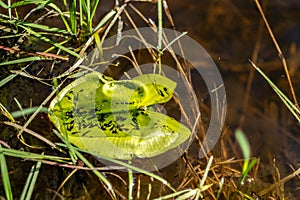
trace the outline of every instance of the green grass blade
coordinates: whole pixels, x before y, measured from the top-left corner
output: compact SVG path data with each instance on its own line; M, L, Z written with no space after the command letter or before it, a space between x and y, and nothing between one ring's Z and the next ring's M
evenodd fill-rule
M68 34L69 34L69 32L65 30L60 29L56 27L50 27L46 25L39 24L26 22L19 21L15 21L16 25L22 25L28 27L39 29L44 31L57 33Z
M69 163L70 159L70 158L65 157L61 157L48 155L42 155L34 153L27 152L13 149L5 148L2 147L2 149L0 151L4 153L4 155L14 157L25 159L38 160L50 160L63 163Z
M171 190L174 192L176 192L176 190L172 187L170 183L161 177L155 174L139 168L124 162L122 162L122 161L110 158L101 157L101 158L111 162L122 166L137 172L140 173L144 174L155 179L159 181L165 185ZM76 147L72 147L78 151L84 152L92 155L97 156L86 150L81 149ZM60 146L64 146L66 145L62 145Z
M97 25L94 29L93 32L95 32L99 29L109 20L116 14L116 11L112 10L107 14L102 18L102 19Z
M42 60L49 60L48 58L38 57L40 56L35 56L33 57L27 57L19 59L9 61L0 63L0 66L7 65L19 64L22 63L35 61Z
M68 32L71 32L70 26L69 26L68 22L64 16L64 14L58 6L50 2L53 2L53 0L46 1L42 0L26 0L24 1L18 1L14 3L13 3L11 7L14 8L21 6L27 5L30 4L39 4L38 8L39 7L40 8L47 5L54 9L60 16L64 23Z
M238 129L237 131L236 129L235 136L236 137L238 144L239 142L240 147L241 147L244 158L245 162L244 160L243 173L248 167L248 165L250 157L250 146L247 138L243 132L241 131L243 130Z
M95 0L97 1L93 1L92 4L92 10L91 10L89 18L87 19L89 31L92 32L92 21L94 16L99 3L99 0Z
M165 185L171 190L174 192L176 192L176 190L172 187L170 183L161 177L157 175L152 173L139 168L132 165L130 165L126 163L119 160L115 160L115 159L100 157L102 158L109 161L114 163L120 165L137 172L142 173L159 181ZM89 153L91 152L86 152ZM97 156L96 154L95 156Z
M128 199L131 200L133 199L133 188L134 184L133 175L133 171L130 169L128 169ZM130 164L131 164L131 161L127 162Z
M216 199L218 200L220 198L221 194L224 184L224 178L223 176L219 182L219 188L217 192L217 196Z
M47 1L43 1L45 2L40 4L35 8L38 10L44 7L48 4L54 1L55 0L49 0Z
M38 10L44 7L50 3L54 1L52 0L47 0L49 1L41 0L25 0L23 1L18 1L12 4L11 7L11 8L15 8L28 5L31 4L37 4L37 7L34 9Z
M46 37L40 34L25 26L21 25L19 26L21 27L27 31L31 34L32 34L42 40L49 43L58 48L78 58L80 58L80 55L69 49L63 46L58 43L53 42L53 41Z
M254 64L250 59L249 61L254 68L258 71L269 84L282 101L294 116L297 120L299 123L300 121L300 111L288 97L272 82L261 69Z
M73 146L72 146L67 138L65 138L62 134L61 135L58 131L54 130L53 131L57 137L61 139L66 146L68 150L70 156L73 163L76 163L77 159L78 160Z
M7 167L6 160L5 158L3 149L1 145L0 146L0 159L1 173L3 184L4 189L6 197L7 200L13 200L13 197L11 187L9 176L8 170Z
M86 5L86 10L85 8L86 12L87 26L87 27L90 33L92 31L91 16L90 10L91 6L90 7L90 2L91 1L87 0L85 5Z
M51 1L53 0L44 1L46 0L25 0L23 1L18 1L12 4L11 7L12 8L14 8L27 5L32 4L38 4L38 5L40 4L45 5Z
M159 51L161 51L162 45L162 29L163 25L162 12L162 0L158 0L157 2L158 16L158 42L157 47Z
M34 171L35 167L34 165L33 165L28 175L24 186L20 197L20 200L24 200L26 197L27 192L29 187L30 187L30 183L33 176Z
M0 1L0 6L6 9L8 9L8 5L6 4L1 0Z
M0 114L1 114L8 118L10 121L15 122L14 118L13 117L9 111L7 110L5 106L2 106L4 105L0 103Z
M209 169L210 171L210 167L211 165L213 160L213 156L212 155L209 159L208 163L207 163L205 171L203 176L199 184L199 188L201 192L204 186L204 184L208 175Z
M0 37L0 39L6 39L13 38L17 38L23 36L23 34L15 34L13 35L8 35ZM0 30L1 28L2 30L3 31L7 31L2 29L2 28L4 28L0 26Z
M101 41L99 34L97 32L93 34L94 36L95 41L97 49L98 49L99 53L99 57L103 60L104 60L103 57L103 53Z
M257 159L255 158L251 160L250 164L249 165L250 158L250 154L251 148L250 150L250 145L247 138L243 132L243 131L239 129L235 131L235 136L242 150L244 158L244 162L242 171L242 175L240 180L239 183L239 187L243 184L245 179L249 172L256 163L257 161Z
M82 0L79 0L79 22L81 30L83 26L83 11L82 4Z
M108 189L111 193L116 200L116 195L113 189L111 184L100 172L96 170L92 170L95 175L99 177L102 182L106 185ZM78 151L76 149L75 152L79 159L81 159L88 167L92 169L94 168L92 164Z
M94 16L99 3L99 0L95 0L92 7L91 15L91 19L89 20L92 20Z
M76 12L76 0L71 0L70 2L69 0L69 5L70 21L72 33L74 33L76 36L77 32L77 27Z
M26 115L34 113L37 110L39 110L39 112L48 112L48 108L44 107L41 109L40 110L38 106L35 107L27 108L12 112L11 113L11 114L14 118L23 117Z
M8 11L9 19L12 19L11 4L11 0L8 0L7 3L8 7Z
M34 187L41 167L42 162L36 162L38 163L34 166L32 166L31 170L28 176L25 184L21 195L20 200L30 200L33 193Z
M240 184L245 182L243 181L247 178L246 177L251 169L253 168L251 167L255 167L254 166L257 162L257 158L254 158L254 160L253 158L247 168L243 170L242 175L240 182Z
M61 18L64 23L65 27L66 27L67 31L71 33L71 29L69 25L67 20L65 19L64 14L59 7L52 3L48 4L48 6L52 7L57 13L58 11L58 15L59 14Z
M162 48L162 38L163 40L162 36L163 36L162 30L163 26L162 11L162 0L158 0L157 2L158 16L158 42L157 46L158 50L158 56L157 60L159 71L158 73L161 74L161 60L162 50L161 52Z
M0 88L7 83L13 79L18 75L16 74L12 74L8 76L0 81Z
M68 134L66 133L66 128L62 129L65 130L64 132L59 133L58 131L54 130L53 130L57 137L61 139L66 146L69 152L69 154L74 164L77 160L77 155L76 155L74 147L72 146L68 138ZM54 78L53 81L53 85L56 90L56 94L57 96L59 92L58 87L58 83L56 78Z

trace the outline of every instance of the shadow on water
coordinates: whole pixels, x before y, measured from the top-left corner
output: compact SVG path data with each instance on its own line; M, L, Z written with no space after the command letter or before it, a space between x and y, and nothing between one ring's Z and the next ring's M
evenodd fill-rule
M232 144L233 132L237 127L241 127L248 137L252 150L252 155L261 158L261 165L256 175L260 183L257 187L263 187L275 181L274 176L276 170L275 166L279 168L281 178L293 172L293 168L298 168L300 161L300 141L299 137L300 126L263 78L255 72L248 103L243 107L246 91L246 85L252 68L247 59L257 56L256 62L279 87L290 96L288 84L280 61L275 48L264 26L260 24L260 17L253 1L234 2L230 0L220 1L199 1L195 0L177 1L169 1L169 7L173 15L177 31L188 31L189 35L200 43L210 54L220 69L225 85L228 101L228 110L225 129L222 138L229 149ZM278 0L266 3L265 8L269 22L286 57L296 92L299 99L300 83L299 65L300 61L300 15L298 11L300 4L297 0L283 1ZM19 110L14 98L18 99L25 108L33 105L39 105L42 100L46 98L52 89L37 81L19 77L0 90L0 100L10 111ZM64 195L69 199L84 197L95 199L109 198L109 196L99 196L99 194L107 195L101 183L98 182L90 172L80 171L68 181L64 188ZM71 171L67 169L46 165L42 170L36 190L36 198L52 199L53 193ZM12 188L17 188L16 197L21 193L21 188L18 184L24 183L28 172L33 163L27 162L21 162L22 167L14 165L20 160L8 158L8 166L17 166L11 169L11 178L15 184ZM180 185L186 174L186 167L184 162L176 162L160 170L161 174L176 187ZM40 114L30 126L31 130L39 130L52 141L57 140L55 136L50 135L52 127L45 114ZM140 197L149 193L148 182L152 183L151 194L165 194L167 190L154 181L142 175L135 181L141 181ZM0 124L1 130L1 140L6 141L12 148L25 150L28 148L18 142L16 136L11 134L14 130ZM114 188L120 194L126 194L127 187L119 182L127 181L127 174L123 172L106 174L114 184ZM48 63L40 62L30 68L32 74L38 74L42 78L50 78L55 75ZM295 178L284 185L287 196L294 197L300 196L299 187L299 179ZM71 63L58 63L56 74L64 71ZM0 79L6 77L9 69L18 68L11 66L6 69L0 69ZM227 158L238 155L242 157L242 153L228 152ZM25 135L25 141L35 145L35 140ZM152 9L148 9L149 15L157 16L154 5ZM31 49L39 48L40 44L28 44ZM223 155L218 146L213 151L218 155ZM6 52L0 52L1 59L5 60ZM204 101L207 96L196 90ZM259 43L259 50L255 52L255 44ZM202 86L198 87L196 80L195 87L202 91ZM97 161L93 161L95 165L101 165ZM81 187L87 188L88 194ZM57 152L46 149L53 154ZM0 191L0 196L4 195L3 191ZM190 151L194 148L192 144ZM242 116L244 120L241 124Z

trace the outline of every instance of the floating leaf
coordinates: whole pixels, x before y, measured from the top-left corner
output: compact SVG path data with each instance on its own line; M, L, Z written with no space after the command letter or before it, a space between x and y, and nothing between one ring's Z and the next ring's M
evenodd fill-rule
M142 158L155 156L163 153L178 146L186 140L191 134L189 129L172 118L168 116L152 110L147 107L157 104L167 102L172 98L176 83L167 78L157 74L149 74L138 76L131 80L119 80L117 81L98 72L93 72L82 77L76 80L62 90L50 104L49 109L50 113L49 118L61 133L66 133L70 142L79 147L87 150L100 156L127 160L136 157Z

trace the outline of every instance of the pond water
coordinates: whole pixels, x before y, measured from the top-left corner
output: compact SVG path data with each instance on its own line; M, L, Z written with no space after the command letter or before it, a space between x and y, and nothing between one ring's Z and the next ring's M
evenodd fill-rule
M300 128L295 119L264 79L249 64L248 59L254 60L267 74L284 93L291 97L286 76L275 47L263 23L253 1L247 1L235 2L230 0L218 1L201 1L193 0L177 1L173 0L168 3L177 31L188 31L188 35L197 41L204 47L214 60L220 71L224 81L227 97L227 112L225 126L219 142L213 151L216 158L220 155L220 161L234 157L243 158L239 148L230 148L237 145L234 139L234 132L239 126L247 134L252 150L252 156L260 158L260 165L256 174L257 186L257 191L279 179L291 174L293 170L299 168L300 159L299 155L300 149ZM283 1L278 0L263 3L265 12L276 38L287 60L296 94L300 99L300 75L299 70L300 56L300 3L295 0ZM39 81L19 76L0 89L0 102L10 111L19 110L14 98L18 100L24 108L38 105L52 92L52 85L47 86ZM63 187L63 196L69 199L101 199L110 198L102 184L90 172L78 171ZM70 169L48 165L43 165L35 192L35 199L50 199L64 179L71 173ZM8 164L12 179L15 196L19 196L28 173L34 162L22 161L12 158L8 158ZM181 186L188 176L187 164L183 158L160 170L159 174L167 180L176 188L185 188ZM143 175L135 176L135 181L139 188L139 199L146 199L150 190L152 198L170 192L159 183ZM39 62L27 68L29 74L37 74L41 78L49 79L67 69L75 59L68 62L59 62L54 65L55 71L52 71L51 62ZM52 134L52 126L48 119L46 114L39 114L30 125L30 129L35 130L54 142L59 142L58 138ZM9 144L13 148L40 153L39 149L32 150L19 142L13 128L0 124L1 130L1 140ZM113 171L106 174L121 199L126 198L127 186L121 181L127 181L127 173ZM287 199L296 199L300 197L300 185L299 176L286 183L284 189ZM146 10L146 16L156 19L156 9L155 4L137 3L138 8ZM208 97L200 83L194 80L195 90L199 98L205 103ZM9 74L9 70L18 69L18 66L0 67L0 76L1 80ZM35 139L24 134L25 142L39 146L44 146ZM113 5L103 2L104 6L99 7L98 17ZM25 44L25 48L38 49L45 43ZM247 82L252 72L254 75L250 92L247 91ZM0 51L0 59L6 60L8 55L6 51ZM60 155L57 151L46 148L46 152ZM1 40L1 45L9 45L14 42ZM191 158L197 146L192 145L190 149ZM88 157L96 165L102 165L98 161ZM224 146L228 149L233 149L225 153L221 151ZM165 28L171 28L170 24L165 20ZM192 180L188 187L197 186ZM19 118L20 124L24 123L26 119ZM0 195L4 197L4 192L0 189ZM203 121L207 120L204 110ZM244 104L248 94L250 99ZM202 160L194 163L202 163Z
M174 4L170 3L171 10L174 14L175 23L179 30L186 30L206 48L217 64L223 76L228 100L228 112L226 120L229 134L237 127L242 127L248 137L252 150L252 155L261 158L261 165L259 177L268 180L272 179L273 164L280 168L281 178L292 172L292 166L297 169L300 161L299 152L300 152L299 137L300 128L296 121L271 88L259 74L255 72L249 95L249 101L244 108L244 100L247 93L246 87L252 68L247 59L255 59L258 64L284 93L291 97L285 73L275 47L265 26L260 23L261 19L253 1L236 2L228 1L200 1L181 1ZM287 60L295 89L299 99L299 74L300 16L298 12L300 5L298 1L270 1L265 3L264 9L275 36ZM292 193L289 198L299 198L299 178L286 183L286 190Z

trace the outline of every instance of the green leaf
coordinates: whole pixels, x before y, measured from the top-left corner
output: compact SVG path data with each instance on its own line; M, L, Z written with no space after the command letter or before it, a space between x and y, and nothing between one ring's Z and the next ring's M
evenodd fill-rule
M70 142L79 147L87 150L100 156L105 157L129 160L135 157L143 158L156 156L176 147L188 139L191 134L189 129L172 118L164 114L147 109L147 107L155 104L164 103L171 99L176 85L172 80L157 74L149 74L138 76L131 80L121 80L117 81L100 73L94 72L82 77L76 80L62 90L51 102L49 108L50 113L49 118L61 133L66 133Z

